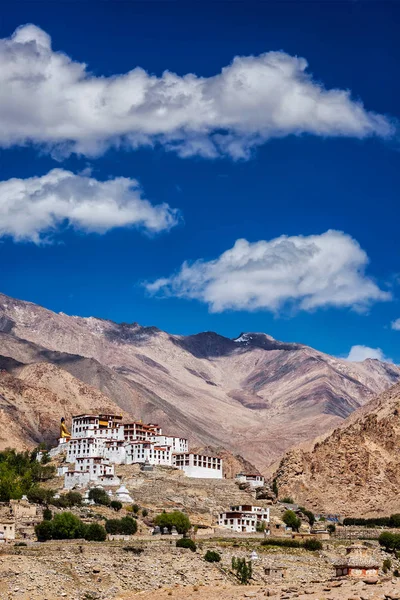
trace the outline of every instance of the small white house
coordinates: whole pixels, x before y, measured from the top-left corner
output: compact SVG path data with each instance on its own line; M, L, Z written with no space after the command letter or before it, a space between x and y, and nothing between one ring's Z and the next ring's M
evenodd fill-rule
M13 519L0 517L0 530L1 538L6 541L15 540L15 522Z
M264 477L262 475L258 474L248 474L240 473L235 476L235 480L240 483L249 484L252 488L256 488L263 487L265 483Z
M269 523L270 517L269 508L265 508L248 505L241 505L237 506L231 506L229 511L219 514L218 525L231 529L236 532L256 533L257 529L257 524L261 524L262 522Z
M172 464L176 467L184 471L184 472L188 477L203 478L210 478L221 479L223 478L222 461L219 457L213 456L203 455L191 452L184 452L182 453L174 453L172 459Z

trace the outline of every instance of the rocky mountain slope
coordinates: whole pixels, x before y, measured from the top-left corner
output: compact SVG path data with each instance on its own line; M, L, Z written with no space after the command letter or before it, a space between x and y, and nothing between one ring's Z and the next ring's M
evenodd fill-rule
M208 332L190 336L171 335L154 327L143 327L137 324L116 323L92 317L84 318L57 314L39 306L0 295L0 355L24 364L50 362L82 381L98 389L119 407L138 418L159 422L166 431L180 433L188 437L193 445L222 447L242 455L263 471L279 458L286 449L331 429L339 424L353 411L400 379L400 367L374 360L361 363L351 363L332 357L300 344L282 343L264 334L243 334L233 340Z
M7 366L15 375L5 371L0 371L0 450L9 447L15 447L19 449L29 449L43 441L54 444L58 431L60 416L64 415L68 421L73 414L77 414L94 410L103 411L109 411L126 416L117 405L96 389L78 380L65 371L54 365L47 363L37 363L24 366L15 364Z
M343 425L323 440L315 443L313 450L308 452L298 449L289 451L282 461L276 475L280 495L292 495L296 501L317 511L325 511L334 512L343 516L364 516L389 515L400 510L400 383L396 385L351 415Z

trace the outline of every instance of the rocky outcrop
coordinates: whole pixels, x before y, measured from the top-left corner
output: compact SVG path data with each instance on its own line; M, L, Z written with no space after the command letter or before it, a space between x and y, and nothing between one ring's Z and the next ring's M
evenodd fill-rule
M389 515L400 510L400 384L397 384L351 416L348 421L323 440L315 442L313 450L308 452L300 449L289 451L283 459L275 476L280 496L290 495L299 503L316 511L335 513L345 516L364 516Z

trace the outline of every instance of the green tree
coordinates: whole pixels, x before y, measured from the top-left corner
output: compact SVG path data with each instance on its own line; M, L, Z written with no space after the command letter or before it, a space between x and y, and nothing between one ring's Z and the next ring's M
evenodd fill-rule
M28 500L32 503L41 504L48 504L51 502L54 495L54 490L50 490L46 488L41 487L35 484L27 493Z
M110 504L110 508L111 508L117 512L121 510L123 506L121 502L116 500L112 500Z
M65 494L66 499L69 506L79 506L82 504L82 500L83 500L82 496L79 492L71 490Z
M80 519L70 512L65 511L54 516L52 523L53 527L53 539L71 539L85 537L85 526Z
M131 517L127 516L120 519L111 519L107 520L105 526L107 533L114 535L134 535L137 531L137 523L135 519Z
M96 504L108 506L112 503L108 495L103 488L92 488L89 493L89 499L93 500Z
M263 520L259 521L257 521L256 526L256 531L260 533L263 533L266 529L267 525L265 521Z
M170 513L164 512L156 516L154 520L155 525L156 525L163 529L165 526L170 532L175 525L177 532L184 535L188 532L191 527L190 519L183 513L179 511L174 511Z
M52 519L52 512L47 506L43 511L43 520L47 521L51 521Z
M236 575L242 585L247 585L252 577L252 565L251 560L247 562L245 558L240 558L232 557L232 570L236 571Z
M389 532L383 532L379 537L379 544L387 550L385 551L392 552L396 551L400 549L400 534L396 534Z
M328 523L327 529L330 534L331 534L335 533L336 529L336 525L332 523L330 523L329 525Z
M132 507L132 511L134 514L138 514L138 513L140 509L139 505L137 504L133 504Z
M142 515L144 518L148 516L148 514L149 514L147 509L145 508L143 509L142 510Z
M292 510L286 510L282 518L283 521L287 526L292 528L292 530L298 532L301 524L301 521Z
M86 527L85 534L85 539L89 541L95 541L102 542L106 540L107 536L106 531L104 527L97 523L91 523Z
M38 523L35 527L35 533L38 540L38 541L43 542L52 539L53 535L53 522L49 520L43 520L42 522Z

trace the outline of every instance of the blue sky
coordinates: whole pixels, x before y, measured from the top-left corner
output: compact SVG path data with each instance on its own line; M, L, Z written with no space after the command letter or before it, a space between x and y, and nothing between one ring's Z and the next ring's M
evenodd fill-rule
M18 2L3 9L0 22L1 51L10 63L1 62L6 83L0 98L0 253L3 292L65 313L153 325L171 332L187 334L210 329L233 338L242 331L264 331L279 339L303 342L335 355L347 355L354 344L381 349L384 355L400 363L399 335L390 324L400 317L398 232L400 175L397 126L400 4L393 2L141 2ZM91 93L107 79L97 122L92 122ZM84 63L88 66L82 77L91 84L83 92L73 79L71 67ZM139 88L148 90L137 113L124 112ZM174 98L162 77L165 69L176 74ZM32 22L37 29L26 28L11 39L16 28ZM132 82L120 76L140 66ZM55 52L63 52L72 62L60 63ZM241 88L226 88L231 75ZM235 71L229 67L234 57L255 57L235 62ZM346 234L321 238L330 229ZM15 88L15 72L26 87ZM285 77L270 78L270 74L285 70ZM234 244L242 238L248 243L244 249ZM37 99L45 75L50 79ZM219 257L235 246L228 259ZM305 57L308 68L294 57ZM14 52L22 53L17 65ZM188 260L188 272L180 268ZM345 288L338 294L338 282Z

